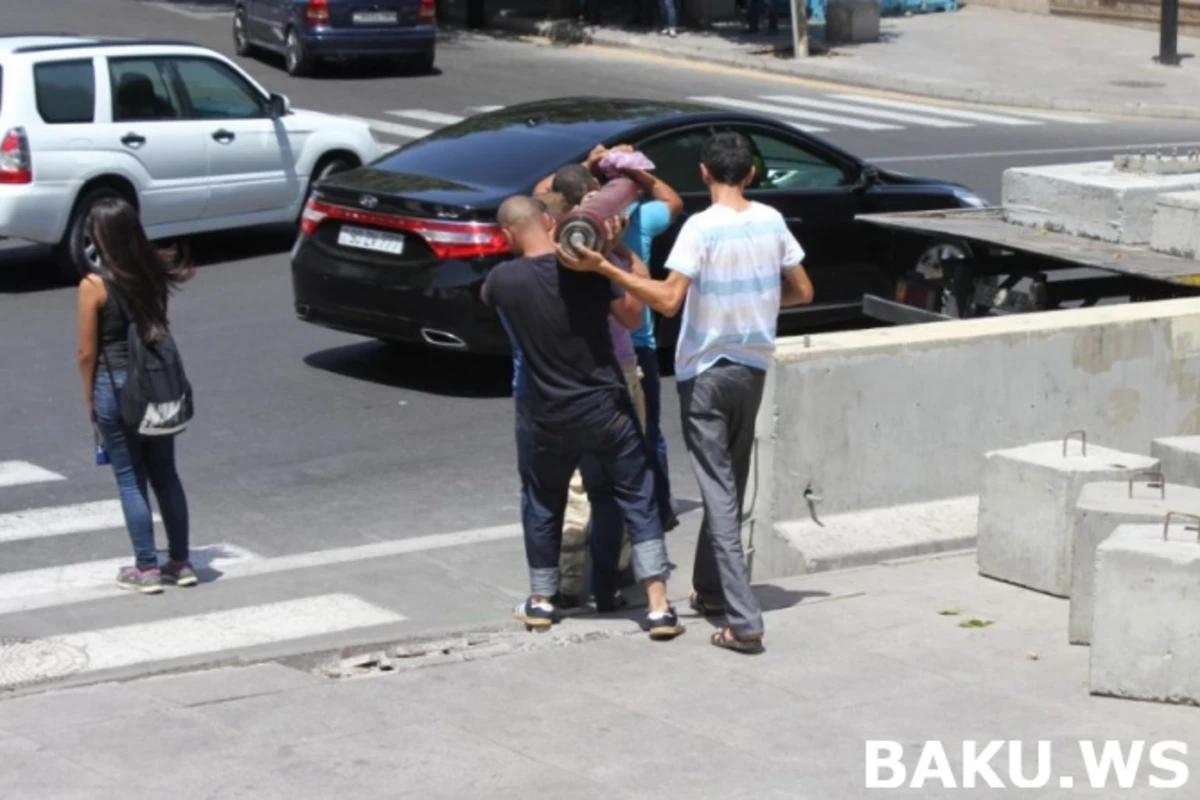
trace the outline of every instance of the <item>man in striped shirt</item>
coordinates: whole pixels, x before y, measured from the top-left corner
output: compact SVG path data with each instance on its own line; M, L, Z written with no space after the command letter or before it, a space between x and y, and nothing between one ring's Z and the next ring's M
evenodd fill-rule
M804 252L778 211L744 197L744 189L755 179L754 152L749 140L737 133L717 133L703 147L700 169L710 190L711 207L685 221L666 264L669 275L665 282L626 273L596 253L586 252L576 259L560 249L559 262L572 269L595 271L669 317L684 311L676 355L676 371L685 441L702 494L704 516L694 564L692 606L703 614L725 614L728 623L711 637L714 645L748 653L762 650L763 625L761 609L749 583L741 539L741 512L754 444L755 425L767 372L773 359L779 307L811 303L814 289L802 265Z

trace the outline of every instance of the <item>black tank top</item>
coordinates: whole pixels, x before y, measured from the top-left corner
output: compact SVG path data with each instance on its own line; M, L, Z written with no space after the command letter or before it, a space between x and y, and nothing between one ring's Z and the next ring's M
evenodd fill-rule
M129 361L129 354L127 334L128 323L116 300L113 287L106 282L106 300L100 309L99 320L100 345L107 361L101 361L100 366L109 368L115 371L127 368Z

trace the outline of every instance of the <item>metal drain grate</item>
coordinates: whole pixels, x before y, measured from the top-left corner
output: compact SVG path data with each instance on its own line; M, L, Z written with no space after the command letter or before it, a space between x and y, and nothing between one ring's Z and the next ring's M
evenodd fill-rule
M0 637L0 689L14 689L26 687L64 677L80 671L89 664L88 657L84 651L70 645L49 640L43 640Z

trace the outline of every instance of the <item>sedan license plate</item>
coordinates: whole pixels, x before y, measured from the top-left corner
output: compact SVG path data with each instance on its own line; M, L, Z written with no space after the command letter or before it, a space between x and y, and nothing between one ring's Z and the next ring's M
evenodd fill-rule
M398 20L397 12L393 11L366 11L362 12L353 12L352 19L354 24L397 24Z
M404 252L405 240L403 236L348 226L343 226L338 233L338 245L374 251L398 256Z

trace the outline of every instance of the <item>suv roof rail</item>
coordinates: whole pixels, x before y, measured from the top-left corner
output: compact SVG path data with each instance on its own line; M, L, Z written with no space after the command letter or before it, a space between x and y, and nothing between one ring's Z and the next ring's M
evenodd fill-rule
M32 45L15 48L13 53L32 53L103 47L125 46L129 47L144 46L170 46L203 47L193 42L178 40L141 40L97 38L78 42L54 44Z

